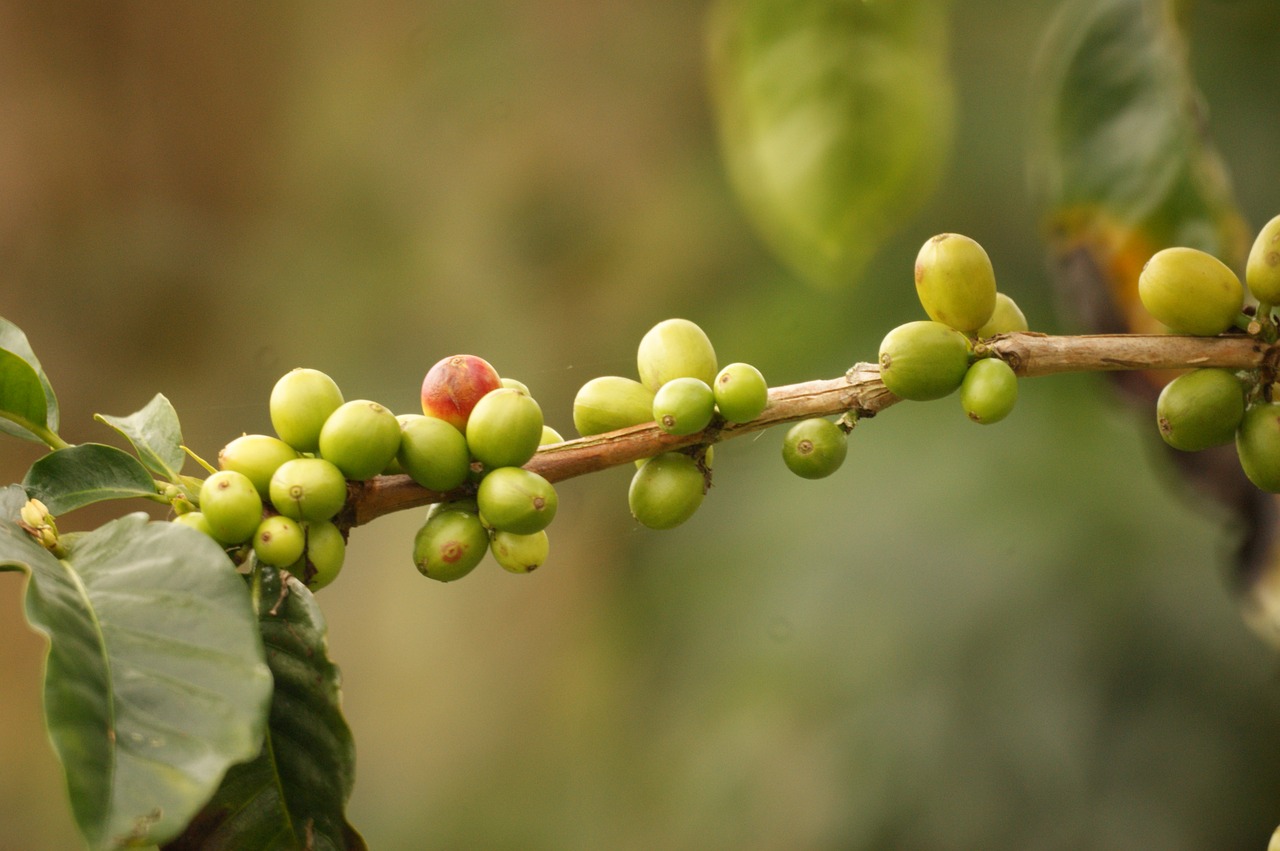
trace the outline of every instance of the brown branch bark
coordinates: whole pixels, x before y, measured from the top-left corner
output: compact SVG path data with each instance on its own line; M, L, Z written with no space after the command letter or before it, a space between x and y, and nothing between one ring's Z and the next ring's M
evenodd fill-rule
M860 418L871 417L901 400L884 388L877 364L858 363L842 376L771 388L767 408L758 419L742 424L713 423L706 431L686 436L669 435L651 423L543 447L526 466L555 482L633 462L663 452L703 444L710 444L801 419L853 413ZM1114 335L1058 336L1014 332L977 344L976 355L998 357L1009 363L1018 375L1028 377L1077 372L1221 367L1241 370L1274 369L1278 348L1242 335L1207 338L1165 335ZM467 487L448 494L429 491L403 475L385 476L351 484L348 505L341 522L349 526L363 525L383 515L468 494Z

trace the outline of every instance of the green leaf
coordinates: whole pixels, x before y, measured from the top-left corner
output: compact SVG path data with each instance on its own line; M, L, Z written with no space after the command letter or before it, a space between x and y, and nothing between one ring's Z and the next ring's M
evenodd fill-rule
M13 323L0 316L0 349L23 360L34 373L44 399L40 418L27 418L29 422L46 427L50 431L56 433L59 426L59 409L55 394L25 334ZM34 442L45 443L43 439L22 426L0 417L0 431ZM0 380L0 410L10 411L10 374L1 367ZM12 392L26 396L35 395L29 385L30 375L21 371L20 383ZM34 412L35 404L28 399L29 413Z
M267 740L256 760L232 768L219 791L182 836L165 847L167 851L191 849L366 849L363 839L347 822L344 813L354 780L355 758L351 734L340 709L339 669L327 658L326 624L312 594L295 578L289 576L282 589L281 572L261 567L259 609L267 660L275 680Z
M46 400L38 375L28 362L10 351L0 350L0 426L8 433L34 442L45 443L32 429L47 428L47 413Z
M249 595L227 556L211 539L179 524L149 522L142 513L126 516L67 542L68 554L61 561L36 544L14 521L27 498L19 487L0 490L0 570L23 569L29 576L25 605L28 622L49 638L44 695L47 730L63 765L76 824L92 849L106 849L165 842L181 830L218 787L229 765L252 758L261 748L272 685Z
M185 460L181 430L177 414L169 400L161 394L157 394L144 408L126 417L116 417L97 413L94 418L115 429L130 441L143 464L154 473L176 483Z
M121 449L101 444L83 444L51 452L37 460L28 471L23 484L30 496L41 500L55 516L92 503L113 499L154 496L157 492L155 480L136 458Z
M779 258L805 278L820 285L839 286L851 284L878 245L906 221L936 186L951 138L952 94L945 63L945 4L936 0L896 0L890 3L855 0L719 0L710 18L711 93L723 152L732 184L763 238Z

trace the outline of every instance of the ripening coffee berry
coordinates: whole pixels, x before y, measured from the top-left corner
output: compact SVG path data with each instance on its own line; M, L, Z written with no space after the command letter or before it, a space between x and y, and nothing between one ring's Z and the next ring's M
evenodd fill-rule
M482 358L471 355L455 355L441 360L431 367L424 379L421 390L421 401L424 414L442 419L464 433L471 412L477 402L489 392L502 386L500 377L494 368Z
M466 481L470 470L470 452L465 438L456 428L441 419L417 415L407 415L401 422L401 439L397 456L401 469L417 483L428 489L443 492L459 487Z
M960 389L960 399L963 410L971 421L981 424L991 424L1006 418L1016 403L1018 395L1017 377L1012 368L1004 361L997 358L984 358L972 364L964 377Z
M528 386L522 382L514 378L502 377L500 380L501 387L505 388L514 389L519 391L526 395L531 395Z
M981 245L969 237L957 234L945 233L930 238L919 251L914 268L916 291L922 305L930 318L966 333L974 332L990 320L996 305L996 281L991 261Z
M833 422L823 418L812 418L798 422L789 429L784 439L782 453L785 465L795 474L806 479L821 479L833 474L843 463L847 455L847 433Z
M223 470L209 476L202 485L199 498L200 511L210 528L213 538L226 547L249 541L262 518L262 500L250 479L243 474L232 470Z
M602 376L591 379L578 390L573 403L573 418L575 427L581 436L591 436L651 421L654 391L635 380L618 376Z
M466 442L473 457L489 468L518 467L528 462L536 451L542 436L543 416L540 406L532 397L513 388L499 388L483 396L473 408L466 429Z
M321 456L336 466L348 480L365 481L380 473L397 454L401 431L400 424L393 413L379 403L368 400L353 400L342 405L333 412L324 424L319 437L319 451Z
M269 485L271 477L281 464L299 457L298 451L281 439L267 435L247 434L230 441L218 454L219 465L222 469L233 470L244 474L251 480L263 499L269 498Z
M1236 445L1240 463L1247 477L1260 489L1272 493L1280 493L1280 403L1259 402L1246 411L1236 435Z
M1246 283L1253 296L1261 302L1272 305L1280 304L1280 216L1276 216L1267 223L1258 234L1249 254L1246 269Z
M1245 394L1243 385L1233 372L1226 369L1204 368L1182 374L1165 386L1159 395L1156 408L1158 430L1166 443L1180 451L1197 451L1230 443L1233 439L1245 413Z
M304 457L287 462L279 467L272 477L269 488L270 500L273 506L279 513L296 520L321 521L329 520L337 514L346 501L347 487L343 474L335 465L325 459Z
M637 358L638 373L641 383L656 393L662 385L675 378L688 377L698 378L709 386L713 384L718 370L715 352L709 339L701 328L690 320L676 318L662 321L646 332L639 344Z
M317 591L333 582L341 570L345 560L346 542L341 532L335 524L325 521L315 521L302 524L307 544L302 559L289 568L312 592Z
M731 423L744 423L756 419L768 405L768 386L763 376L756 367L745 363L732 363L722 369L717 375L713 387L716 405L724 419Z
M700 379L689 377L671 379L659 388L654 397L652 412L653 419L662 430L670 434L687 435L701 431L709 425L715 411L715 397L711 387Z
M705 497L706 480L703 472L692 458L681 452L667 452L649 459L633 476L628 493L628 502L632 516L643 525L652 529L668 529L680 525L692 517Z
M317 370L300 368L291 371L279 379L271 392L269 403L270 418L277 435L290 446L301 452L315 452L319 447L319 434L326 420L343 402L343 396L337 384L326 374Z
M985 339L1001 334L1016 332L1024 332L1029 330L1029 325L1023 312L1011 297L1003 293L997 292L995 309L991 317L974 335L980 339Z
M306 545L306 538L302 525L297 521L282 515L273 515L262 520L253 536L252 545L255 555L263 564L280 568L286 568L298 561L303 555Z
M490 551L499 565L506 570L513 573L529 573L544 564L549 554L549 539L546 531L542 530L529 535L521 535L497 530L491 536Z
M544 424L539 444L541 446L549 445L564 442L564 439L560 433L553 428Z
M1186 247L1174 247L1160 250L1148 260L1140 273L1138 287L1140 300L1151 315L1175 333L1209 336L1220 334L1233 325L1243 306L1244 290L1236 274L1221 261L1206 252Z
M177 515L171 522L177 523L194 529L212 538L214 537L213 531L208 522L200 511L191 511Z
M558 507L558 497L553 485L540 475L520 467L508 467L496 468L485 475L477 489L476 500L480 514L485 524L494 529L519 534L531 534L546 528L554 518Z
M489 534L476 514L465 510L454 509L432 512L414 537L413 560L420 573L429 578L444 582L453 581L471 572L482 560L489 547Z
M912 321L893 329L884 337L879 350L879 361L882 381L891 392L903 399L925 401L945 397L957 389L963 380L969 366L969 345L965 336L950 326L934 321Z

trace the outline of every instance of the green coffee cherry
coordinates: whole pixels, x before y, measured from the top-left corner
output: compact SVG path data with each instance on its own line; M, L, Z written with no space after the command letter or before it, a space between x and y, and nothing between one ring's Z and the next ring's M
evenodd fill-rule
M178 523L189 527L201 532L211 538L215 537L211 526L200 511L191 511L177 515L171 522Z
M632 379L618 376L602 376L591 379L578 390L573 405L573 417L575 428L583 437L607 432L651 421L654 391Z
M996 305L996 281L991 261L982 246L971 238L957 234L944 233L934 236L923 245L918 254L914 271L917 294L929 318L966 333L976 331L990 320Z
M934 321L914 321L894 328L884 338L878 351L882 381L889 390L902 399L924 401L945 397L958 388L963 380L969 366L969 345L965 336L950 326Z
M311 591L317 591L333 582L341 570L345 560L346 542L341 532L335 524L325 521L314 521L304 524L303 528L306 540L306 545L303 558L290 568L290 572L298 576Z
M1016 332L1024 332L1029 330L1029 325L1023 312L1012 298L1003 293L997 292L995 309L991 317L974 335L980 339L985 339L1001 334Z
M1272 493L1280 493L1280 403L1259 402L1246 411L1236 435L1236 445L1240 463L1247 477L1260 489Z
M1233 325L1243 306L1244 290L1236 274L1220 260L1205 252L1185 247L1173 247L1159 251L1148 260L1140 273L1138 287L1140 300L1151 315L1175 333L1209 336L1220 334Z
M806 479L821 479L833 474L843 463L847 455L847 433L833 422L822 418L812 418L798 422L789 429L784 439L782 453L785 465L795 474Z
M709 386L713 385L718 368L714 348L704 331L692 321L677 318L662 321L645 333L638 347L637 364L641 383L656 393L662 385L676 378L687 377L698 378Z
M402 470L417 483L428 489L443 492L459 487L466 481L470 470L471 455L466 440L456 428L444 420L420 415L410 415L401 422L401 437L397 457Z
M543 416L540 406L532 397L513 388L499 388L488 393L475 404L466 427L466 442L473 457L489 468L518 467L528 462L536 451L542 436Z
M768 385L757 367L744 363L733 363L723 368L717 375L713 387L716 405L724 419L731 423L744 423L756 419L768 405Z
M321 458L300 458L285 463L279 467L271 479L269 490L271 503L279 513L296 520L321 521L329 520L339 512L346 501L347 487L343 474L333 463Z
M431 513L424 525L419 530L414 539L413 560L420 573L429 578L444 582L453 581L471 572L482 560L489 547L489 534L476 514L461 510L444 510Z
M233 470L244 474L251 480L263 499L269 498L269 485L271 477L281 464L299 457L299 453L283 440L268 435L246 434L231 441L218 454L219 465L222 469Z
M695 461L684 453L670 452L653 457L637 470L632 479L628 495L629 508L633 517L644 526L653 529L669 529L686 522L696 511L703 501L706 484L704 474Z
M546 531L542 530L529 535L520 535L502 531L495 531L491 536L490 551L499 565L509 572L522 574L531 572L545 563L549 553L549 539Z
M343 396L336 383L325 373L312 369L299 368L291 371L278 380L271 393L269 403L270 418L277 435L289 445L302 452L318 451L320 432L326 420L343 402Z
M333 412L323 425L319 438L319 451L322 457L337 466L346 478L357 481L367 480L380 473L397 454L400 440L401 426L393 413L379 403L368 400L355 400L343 404Z
M539 442L539 446L549 445L564 442L564 439L560 433L553 428L544 424L541 437Z
M525 395L531 395L528 386L522 382L514 378L502 377L500 381L501 386L505 388L517 390Z
M1165 386L1158 397L1156 409L1158 430L1166 443L1179 450L1196 451L1231 443L1245 413L1245 394L1242 382L1228 369L1204 368L1182 374Z
M1017 377L1012 368L1004 361L997 358L985 358L974 362L965 375L960 388L960 399L962 407L970 420L980 424L992 424L1005 418L1012 410L1018 397L1018 386Z
M281 515L273 515L262 520L253 536L252 543L253 549L259 561L272 567L286 568L298 561L303 555L306 545L306 537L302 525L295 520Z
M689 377L671 379L659 388L654 397L652 412L653 419L662 430L670 434L681 435L693 434L701 431L709 425L715 411L715 397L711 387L700 379Z
M1246 283L1253 296L1261 302L1272 305L1280 304L1280 216L1276 216L1267 223L1258 234L1249 254L1246 269Z
M554 518L558 507L558 497L553 485L540 475L520 467L507 466L492 470L481 480L476 496L479 512L486 525L497 530L526 535L545 529Z
M223 470L208 476L201 488L199 501L200 510L209 526L214 539L225 546L237 545L249 541L262 518L263 503L251 480L243 474L232 470Z

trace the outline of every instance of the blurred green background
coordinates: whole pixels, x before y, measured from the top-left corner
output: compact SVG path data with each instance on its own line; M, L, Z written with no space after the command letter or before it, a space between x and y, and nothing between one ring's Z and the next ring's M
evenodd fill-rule
M448 587L420 578L408 555L421 512L407 512L354 531L344 576L321 595L359 758L350 818L374 848L647 849L1262 849L1280 819L1280 685L1276 655L1244 627L1225 579L1235 535L1224 517L1178 487L1151 447L1155 429L1123 407L1099 377L1026 381L1012 418L988 429L969 426L954 401L897 407L856 430L845 469L821 483L796 480L780 463L780 432L732 442L717 450L715 486L699 514L681 529L655 534L630 521L622 469L562 484L549 564L529 577L508 576L491 562ZM111 441L92 413L130 414L160 390L178 407L188 444L207 458L240 432L268 431L267 396L278 375L297 365L329 371L348 395L413 412L424 370L445 354L475 352L530 386L552 425L569 435L574 391L596 374L633 374L635 343L658 319L684 315L706 328L724 361L750 360L776 385L832 375L873 356L884 331L919 314L910 278L916 249L932 233L957 230L980 240L1036 330L1061 331L1025 167L1032 111L1024 81L1055 3L973 0L951 10L958 135L941 190L875 258L858 288L827 294L803 286L767 255L726 187L705 90L704 4L677 0L146 4L0 2L0 313L25 329L61 397L65 438ZM1254 228L1277 212L1280 3L1221 0L1196 7L1193 62L1245 213ZM20 578L0 576L0 850L76 846L58 766L39 722L43 639L24 626ZM10 440L0 446L2 481L18 481L37 450ZM82 529L110 515L93 508L64 519Z

